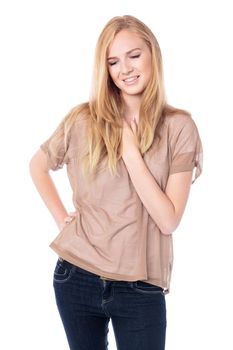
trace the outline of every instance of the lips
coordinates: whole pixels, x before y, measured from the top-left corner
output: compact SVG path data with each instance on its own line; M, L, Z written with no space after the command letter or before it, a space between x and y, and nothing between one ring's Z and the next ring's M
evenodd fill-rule
M129 83L136 81L139 77L139 75L131 77L130 77L123 80L124 82Z
M134 85L138 83L138 80L140 76L138 75L136 76L134 76L126 78L127 79L122 80L125 86L130 86Z

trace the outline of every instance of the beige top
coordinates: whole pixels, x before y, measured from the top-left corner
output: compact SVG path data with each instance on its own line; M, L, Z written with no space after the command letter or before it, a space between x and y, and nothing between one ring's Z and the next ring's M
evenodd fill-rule
M122 159L118 162L120 177L111 177L108 169L102 169L91 183L86 181L79 166L87 141L86 135L87 117L80 115L72 127L68 149L65 155L62 144L58 153L63 157L58 161L57 157L52 157L48 149L49 139L41 145L41 149L46 153L49 169L56 170L67 164L67 172L73 192L73 202L78 213L74 220L63 228L50 246L61 257L68 261L89 271L112 279L130 281L142 280L149 283L160 286L167 292L169 291L173 259L172 235L163 235L142 203L135 189ZM159 144L155 139L152 145L143 158L148 168L163 191L165 190L169 174L187 171L195 169L193 183L202 171L202 146L197 128L192 118L186 115L177 114L172 116L166 116L162 128L162 138Z

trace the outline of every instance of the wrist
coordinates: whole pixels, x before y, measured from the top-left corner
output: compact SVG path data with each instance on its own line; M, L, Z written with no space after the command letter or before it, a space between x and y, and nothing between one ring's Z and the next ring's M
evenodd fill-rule
M136 149L128 153L126 153L123 155L122 156L123 159L125 163L132 161L139 160L137 159L142 159L141 153L140 153L139 149Z

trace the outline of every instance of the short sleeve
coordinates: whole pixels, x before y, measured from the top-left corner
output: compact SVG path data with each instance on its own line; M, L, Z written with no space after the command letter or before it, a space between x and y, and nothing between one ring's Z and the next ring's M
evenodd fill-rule
M63 123L60 123L60 124L50 137L40 145L40 148L45 152L47 159L48 168L54 171L55 171L62 168L64 164L67 164L69 159L69 152L68 154L69 144L65 145L63 126Z
M170 174L187 171L191 171L195 168L194 176L192 182L193 184L197 178L202 173L203 163L203 153L202 144L196 124L190 116L185 115L181 116L174 117L172 123L169 125L170 143L171 160L170 167Z

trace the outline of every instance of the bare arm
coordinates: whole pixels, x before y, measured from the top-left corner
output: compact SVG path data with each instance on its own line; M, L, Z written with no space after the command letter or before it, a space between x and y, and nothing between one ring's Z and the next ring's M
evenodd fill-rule
M144 161L139 152L128 157L123 158L133 184L140 198L148 212L160 229L163 234L171 234L177 227L182 217L188 199L192 178L192 171L183 172L170 175L168 181L165 192L163 192L157 183L144 162Z
M127 122L124 122L122 144L122 157L126 166L131 179L137 193L148 212L163 234L170 235L177 227L182 217L188 199L192 178L192 171L176 173L169 176L165 192L162 191L158 184L146 165L139 150L136 134L136 123L132 120L130 127Z
M64 225L64 221L68 214L61 200L57 190L53 181L49 173L49 169L47 167L47 162L45 154L40 148L34 155L30 161L29 167L31 176L34 183L42 199L52 215L56 222L59 229L61 229Z

